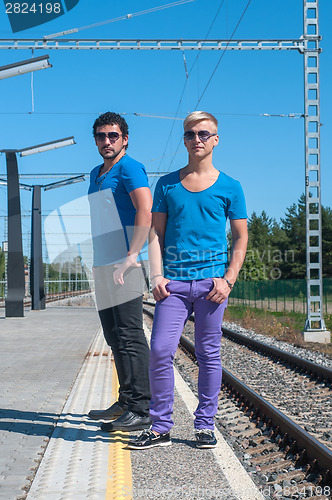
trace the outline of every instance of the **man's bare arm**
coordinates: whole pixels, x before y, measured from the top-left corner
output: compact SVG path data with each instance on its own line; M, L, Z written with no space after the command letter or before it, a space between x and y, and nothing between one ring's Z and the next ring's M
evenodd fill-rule
M141 266L137 262L138 255L148 237L149 231L151 224L151 218L152 198L150 190L148 187L142 187L134 190L129 193L133 204L136 210L134 229L134 233L131 242L127 258L120 264L116 265L117 269L113 274L114 282L120 284L124 284L123 273L130 267L137 267Z
M242 266L245 256L248 242L247 219L235 219L230 221L233 243L230 263L226 272L223 278L213 278L214 282L214 289L207 295L206 299L219 303L223 303L232 290L227 281L233 285L235 282Z
M150 271L152 283L153 295L157 301L168 296L169 293L164 286L171 280L163 277L162 268L162 258L164 251L164 241L167 218L167 213L156 212L152 214L152 223L149 238L149 253Z

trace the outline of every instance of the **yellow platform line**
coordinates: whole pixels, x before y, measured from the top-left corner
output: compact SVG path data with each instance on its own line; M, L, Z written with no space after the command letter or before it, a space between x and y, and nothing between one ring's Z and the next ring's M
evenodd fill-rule
M117 431L110 433L111 442L109 446L108 467L107 475L106 500L116 500L125 498L129 500L132 500L132 475L130 450L125 448L128 442L129 434L128 432ZM119 385L114 360L112 360L112 402L117 401L118 387Z

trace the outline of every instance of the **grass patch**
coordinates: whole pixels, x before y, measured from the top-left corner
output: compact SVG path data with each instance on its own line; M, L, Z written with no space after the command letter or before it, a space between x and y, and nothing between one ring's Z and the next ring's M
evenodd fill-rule
M245 306L231 305L226 308L224 320L237 323L245 328L266 335L271 336L279 340L290 343L297 346L309 348L316 351L325 353L332 358L332 344L324 344L304 342L302 334L306 318L305 314L294 312L276 312L263 309ZM332 332L332 315L330 314L325 316L326 328Z
M326 325L326 327L331 333L332 331L332 314L327 314L329 315L325 315L324 317Z

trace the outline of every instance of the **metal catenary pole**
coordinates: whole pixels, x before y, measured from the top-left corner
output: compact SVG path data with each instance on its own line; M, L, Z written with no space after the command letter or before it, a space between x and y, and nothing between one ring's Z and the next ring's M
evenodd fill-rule
M33 187L32 211L31 224L32 224L31 235L31 263L30 280L31 302L31 310L45 310L44 270L42 256L42 235L41 212L41 186L35 184Z
M318 44L321 39L319 32L319 21L318 0L304 0L304 94L305 116L305 188L306 210L306 263L307 285L307 317L304 330L304 334L310 339L310 332L318 333L326 331L323 315L322 253L321 195L320 154L320 108L319 55L321 51Z
M5 151L6 155L7 172L8 188L7 186L8 200L8 244L7 267L7 295L5 301L5 317L24 317L24 307L23 303L25 294L25 283L24 264L22 240L21 215L20 199L19 194L19 181L17 159L15 151Z

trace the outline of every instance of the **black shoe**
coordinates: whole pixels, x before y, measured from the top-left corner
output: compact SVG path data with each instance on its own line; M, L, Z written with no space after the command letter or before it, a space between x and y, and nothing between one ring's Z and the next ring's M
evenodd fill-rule
M104 423L101 426L101 430L109 432L116 431L124 431L141 430L151 427L152 422L149 416L144 417L138 415L134 413L129 410L124 413L118 418L112 422Z
M202 448L213 448L217 446L217 440L212 430L206 429L196 429L195 431L196 443L196 447L201 449Z
M126 408L122 407L120 403L116 402L107 409L103 410L92 410L87 414L90 418L95 420L102 419L110 420L115 419L122 415L126 412Z
M167 433L156 435L151 429L147 429L142 431L142 432L137 438L132 440L128 442L127 448L132 449L145 449L160 446L168 446L172 444L169 433Z

